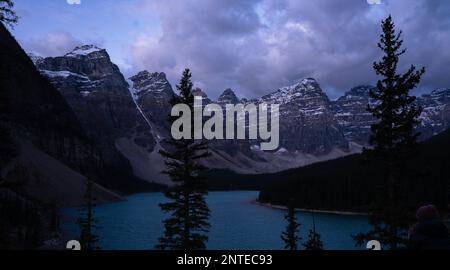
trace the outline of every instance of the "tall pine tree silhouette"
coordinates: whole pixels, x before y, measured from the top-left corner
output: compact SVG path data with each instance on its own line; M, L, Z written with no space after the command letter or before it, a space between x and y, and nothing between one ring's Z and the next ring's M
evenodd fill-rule
M161 150L160 153L166 160L165 162L167 169L163 172L170 177L175 186L169 188L165 193L170 202L161 204L160 206L163 212L170 213L172 216L164 221L165 230L163 235L159 240L159 244L155 247L159 249L184 250L200 250L206 248L206 243L210 226L208 222L210 211L206 203L205 198L208 193L206 179L200 175L207 168L198 163L200 160L210 155L206 141L183 138L179 140L171 138L167 141L168 145L167 150ZM191 109L191 121L193 124L194 98L192 91L191 73L189 69L185 69L177 89L181 94L172 100L172 105L179 104L185 104ZM171 124L177 119L170 117ZM191 138L193 138L194 131L192 127L191 132Z
M358 234L355 239L360 246L370 240L377 240L391 249L395 249L406 243L407 231L411 218L410 212L405 202L405 196L404 192L407 182L404 165L408 162L408 158L417 154L417 139L419 135L415 130L422 110L415 103L415 97L410 95L410 91L416 87L425 71L425 68L418 70L412 65L405 74L399 74L397 70L400 56L407 52L403 47L402 32L396 33L395 26L391 15L382 22L382 34L378 46L384 53L382 60L373 64L376 74L382 77L377 84L377 88L370 91L370 96L373 100L373 104L368 106L368 110L378 120L376 124L372 125L372 134L370 138L371 149L365 149L364 153L368 160L381 164L384 176L377 192L377 197L373 203L369 218L369 221L373 228L370 232Z
M285 216L287 223L286 231L283 232L281 236L282 239L285 243L285 249L289 250L294 251L298 249L298 242L302 239L299 235L299 230L300 224L297 222L295 214L295 208L294 203L291 199L290 205L289 203L288 211Z
M85 203L80 209L80 216L77 223L78 223L80 230L80 242L82 250L97 250L101 249L99 242L99 238L96 234L96 231L100 228L97 221L94 216L94 212L95 204L93 196L93 184L92 180L88 178L86 181L86 188L84 197Z

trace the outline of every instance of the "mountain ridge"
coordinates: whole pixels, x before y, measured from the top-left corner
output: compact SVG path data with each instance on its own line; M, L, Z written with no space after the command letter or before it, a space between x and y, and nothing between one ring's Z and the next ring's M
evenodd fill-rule
M15 151L11 153L6 164L1 164L0 178L8 183L17 184L16 196L31 198L35 201L48 204L56 200L59 206L79 204L82 202L85 181L88 177L95 181L102 179L102 172L103 164L96 149L83 129L81 124L64 97L36 69L33 60L29 58L8 30L0 22L0 126L2 134L9 134L10 139L1 143L14 147ZM120 196L104 189L96 184L94 191L100 202L121 200ZM63 181L72 188L63 188Z

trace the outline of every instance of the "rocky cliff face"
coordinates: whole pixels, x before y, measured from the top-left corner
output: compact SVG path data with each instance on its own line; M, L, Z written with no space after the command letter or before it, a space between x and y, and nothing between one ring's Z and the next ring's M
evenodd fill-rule
M151 73L147 71L142 71L129 79L132 84L132 92L137 104L147 118L154 126L154 128L160 137L169 135L168 132L170 128L167 120L171 109L170 103L175 94L174 93L171 86L164 73Z
M291 152L298 151L304 153L316 155L324 155L330 152L335 148L339 148L344 150L348 150L348 142L345 137L331 108L331 104L327 96L322 90L316 80L310 78L305 79L294 85L282 88L271 94L265 96L260 99L260 102L280 104L280 146Z
M132 168L129 162L119 150L122 149L116 145L122 143L135 144L151 152L156 145L150 127L141 113L136 106L128 85L117 66L112 63L106 51L91 45L85 45L77 48L63 56L40 59L35 62L38 69L60 92L76 114L88 136L100 151L100 158L114 173L115 177L126 179L132 176ZM121 188L121 185L113 188Z
M239 99L231 89L226 89L220 96L216 102L221 105L243 103L243 104L254 103L258 105L262 103L280 105L280 152L300 153L320 156L325 155L337 148L343 151L349 151L349 145L341 130L332 110L331 103L326 95L322 90L316 80L310 78L302 80L294 85L281 88L274 92L259 99L253 100ZM261 141L258 140L254 141L232 141L214 142L215 146L233 155L237 153L241 153L253 159L263 160L265 159L256 155L252 149L257 149Z
M369 135L371 131L371 126L375 121L371 113L367 112L367 107L369 103L369 92L374 86L364 85L366 86L359 86L352 89L347 92L343 96L332 102L332 110L337 120L339 125L344 133L344 135L347 140L355 142L361 145L366 145L369 139Z
M417 99L418 104L423 107L423 111L420 118L421 122L419 129L421 133L421 138L425 139L438 134L449 128L450 128L450 89L439 89L432 92L428 95L425 95Z
M141 134L135 132L146 125L145 120L137 109L129 90L129 86L120 72L117 66L113 64L105 50L88 45L80 47L62 57L46 58L37 62L37 67L60 91L74 110L90 136L96 139L97 143L103 143L105 137L109 140L120 137L145 136L145 131ZM148 141L149 147L153 146L154 142Z
M304 165L319 161L335 158L360 151L363 146L367 146L372 124L376 121L366 110L370 101L369 92L374 86L366 85L353 88L335 101L330 101L315 79L304 79L293 85L281 88L256 100L239 99L231 89L226 89L216 101L211 101L203 91L197 89L194 94L202 97L204 104L215 102L225 107L226 104L251 103L259 104L263 103L280 105L280 148L276 151L270 153L258 151L259 140L230 141L226 140L212 141L210 144L213 154L208 166L216 168L229 168L241 172L271 172ZM418 103L425 108L421 117L422 123L419 128L423 140L443 131L450 126L449 112L450 96L450 90L437 90L418 99ZM156 115L160 112L156 110L151 113Z

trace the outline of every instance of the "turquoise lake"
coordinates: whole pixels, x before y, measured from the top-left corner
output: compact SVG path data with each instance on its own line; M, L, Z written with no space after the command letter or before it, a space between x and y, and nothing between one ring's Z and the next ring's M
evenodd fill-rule
M206 199L211 211L210 223L211 227L207 248L214 250L276 250L283 249L284 245L280 236L286 225L284 218L285 211L261 206L253 203L259 194L255 191L234 191L232 192L211 192ZM95 209L95 216L101 227L98 232L102 248L106 250L146 250L153 249L163 231L162 221L167 217L160 211L159 204L166 201L162 193L144 193L130 196L123 202L99 205ZM330 214L298 212L297 217L301 224L300 232L304 241L313 225L313 214L317 230L321 235L325 250L345 250L362 249L355 247L352 235L369 229L367 218L362 216L350 216ZM62 228L65 240L77 239L79 234L76 222L79 213L76 208L68 208L61 211L63 221Z

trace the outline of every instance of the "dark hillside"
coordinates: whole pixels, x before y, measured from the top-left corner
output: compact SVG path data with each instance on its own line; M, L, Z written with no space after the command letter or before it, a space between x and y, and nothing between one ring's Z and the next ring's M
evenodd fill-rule
M120 164L112 164L105 162L106 158L101 155L96 145L88 138L77 117L58 90L54 88L50 82L39 73L32 61L5 27L0 23L0 125L2 129L1 136L7 138L12 137L22 142L30 142L39 149L82 175L90 177L102 185L110 189L121 192L130 192L148 190L153 186L133 176L131 167L126 159L122 160Z

